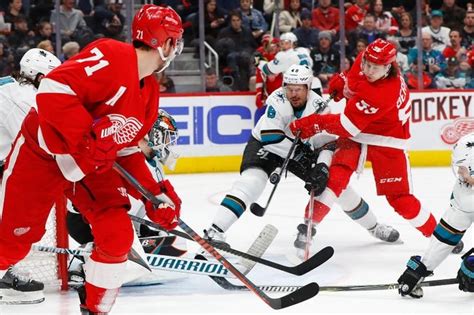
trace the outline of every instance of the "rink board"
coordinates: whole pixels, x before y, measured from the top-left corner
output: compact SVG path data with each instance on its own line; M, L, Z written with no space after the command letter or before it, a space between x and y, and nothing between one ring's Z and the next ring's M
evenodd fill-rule
M246 143L251 134L251 130L258 118L254 102L255 96L251 93L227 93L225 94L192 94L166 95L161 98L160 107L171 113L176 120L180 135L177 146L175 150L180 156L174 173L189 173L235 171L239 170L242 154ZM455 91L433 91L411 92L410 99L412 106L412 115L410 119L412 137L409 150L411 166L447 166L450 162L450 151L453 144L463 135L474 130L474 91L459 90ZM338 103L330 102L331 110L336 113L343 110L344 101ZM328 94L323 96L328 99Z

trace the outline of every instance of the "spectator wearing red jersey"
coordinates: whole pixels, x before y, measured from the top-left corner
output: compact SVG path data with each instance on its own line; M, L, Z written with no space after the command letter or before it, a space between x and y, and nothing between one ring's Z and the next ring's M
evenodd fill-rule
M312 26L321 31L327 30L331 32L334 37L339 30L339 10L336 8L331 6L331 0L319 0L319 6L312 11Z
M346 11L345 16L345 27L348 32L356 30L359 26L362 26L363 20L367 12L368 7L367 4L367 0L356 0L356 3L348 8Z
M375 25L377 30L384 33L389 35L393 35L397 33L399 29L398 23L391 13L391 12L387 11L383 11L383 0L372 0L369 6L368 12L374 15L376 20L375 21Z
M453 57L454 57L459 61L457 62L462 62L466 60L466 56L467 52L466 48L465 48L461 46L462 38L459 30L451 30L449 34L450 44L444 49L442 53L445 58L447 59Z

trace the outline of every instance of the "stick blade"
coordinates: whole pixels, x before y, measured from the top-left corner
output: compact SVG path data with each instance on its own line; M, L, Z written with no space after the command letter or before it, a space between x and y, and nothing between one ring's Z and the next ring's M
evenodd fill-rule
M251 212L255 215L261 217L265 214L266 209L262 207L256 203L252 203L250 207Z
M312 270L316 268L324 263L332 257L334 253L334 249L330 246L328 246L324 248L307 260L298 265L294 267L295 269L295 274L299 275L303 275Z
M307 284L299 289L287 295L277 299L272 299L270 302L270 306L274 309L281 309L303 302L315 296L319 293L319 285L314 282Z

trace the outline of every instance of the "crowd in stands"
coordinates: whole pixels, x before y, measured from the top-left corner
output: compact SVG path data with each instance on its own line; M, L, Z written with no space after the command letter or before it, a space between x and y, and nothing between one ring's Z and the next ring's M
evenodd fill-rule
M306 48L313 61L313 71L325 88L332 75L349 67L359 52L377 38L384 38L394 43L398 48L397 60L410 88L417 88L418 52L416 45L416 1L394 0L361 0L345 1L345 29L346 37L342 45L339 39L339 0L205 0L204 16L205 40L218 52L221 66L218 73L209 70L207 83L209 91L224 90L245 91L253 88L249 84L256 71L255 54L270 44L278 51L278 41L275 35L293 31L298 39L298 46ZM103 37L125 40L128 30L125 21L123 0L61 0L59 12L54 10L54 0L0 0L0 76L9 75L15 68L24 52L33 47L39 47L55 53L54 21L59 20L62 47L61 60L67 60L91 41ZM474 11L471 0L424 0L422 6L422 59L423 81L425 88L450 88L463 89L474 88L472 76L474 65ZM198 0L154 0L155 4L172 6L182 18L185 28L185 45L195 47L199 33ZM174 91L174 86L169 77L160 78L164 91ZM341 69L340 50L344 49L346 58ZM227 86L215 81L217 77L227 78Z

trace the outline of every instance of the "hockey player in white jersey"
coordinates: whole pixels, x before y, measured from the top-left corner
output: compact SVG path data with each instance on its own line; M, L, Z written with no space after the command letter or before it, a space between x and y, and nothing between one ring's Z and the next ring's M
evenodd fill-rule
M34 47L26 52L20 61L20 69L19 73L12 76L8 76L0 78L0 164L3 164L11 148L13 142L27 113L36 104L35 100L38 86L42 78L61 63L59 59L48 51Z
M283 79L283 86L272 93L266 101L266 113L260 119L252 131L252 135L245 148L240 171L242 176L233 184L231 191L222 200L211 226L205 232L206 237L215 241L225 241L225 233L238 219L244 212L248 206L259 198L265 187L270 175L276 168L281 166L290 149L293 141L289 126L292 121L298 118L309 115L320 109L325 102L320 96L310 89L312 81L312 71L307 65L293 65L285 73ZM304 186L308 191L313 190L317 196L325 189L328 177L328 166L330 165L336 137L323 132L316 135L309 139L307 143L299 143L288 165L288 170L304 181ZM369 222L372 228L377 227L377 220L365 201L351 189L347 189L346 198L341 198L341 206L352 219L363 225ZM299 248L304 248L305 239L297 238L294 245Z
M454 247L460 242L467 229L471 226L474 220L474 132L462 137L453 148L452 157L452 167L457 178L451 195L450 206L444 214L436 227L434 232L431 238L429 246L422 257L418 256L412 256L407 264L407 268L397 281L400 283L399 293L403 296L408 295L415 298L421 298L423 294L422 288L417 285L426 277L433 275L433 272L451 252ZM459 283L459 289L468 292L474 292L474 252L472 249L462 256L463 260L457 276Z

